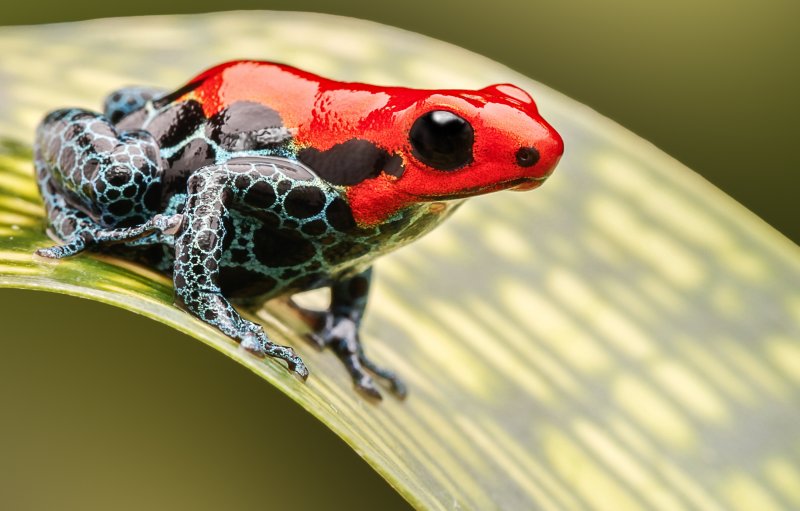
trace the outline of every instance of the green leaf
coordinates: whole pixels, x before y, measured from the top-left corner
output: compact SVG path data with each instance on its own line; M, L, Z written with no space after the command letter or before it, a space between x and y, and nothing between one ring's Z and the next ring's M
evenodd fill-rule
M256 57L282 61L340 79L430 87L475 87L510 81L532 91L543 113L565 137L567 152L557 172L542 189L526 194L503 193L470 201L449 223L416 244L381 260L365 330L368 351L406 377L412 395L404 402L389 398L375 406L360 399L333 354L315 352L302 341L299 321L281 304L270 304L257 315L275 340L297 347L313 374L306 384L300 383L275 362L253 359L215 330L172 306L171 282L150 270L94 253L56 262L35 258L32 251L50 243L46 236L27 143L4 143L0 157L0 285L67 293L117 305L173 326L229 356L279 388L347 442L418 509L778 510L800 508L800 249L694 173L635 136L592 111L500 65L446 44L376 24L320 15L248 12L197 16L103 20L67 25L0 29L0 97L7 98L0 114L0 136L13 141L30 132L46 110L69 104L96 108L106 91L135 82L174 87L203 68L230 58Z

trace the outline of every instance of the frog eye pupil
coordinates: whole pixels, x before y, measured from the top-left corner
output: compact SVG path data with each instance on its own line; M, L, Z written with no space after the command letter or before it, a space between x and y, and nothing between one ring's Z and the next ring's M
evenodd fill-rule
M409 135L412 148L412 154L423 163L438 170L455 170L464 166L472 161L472 150L474 139L473 127L465 120L452 112L443 110L436 110L427 113L418 118L412 126Z

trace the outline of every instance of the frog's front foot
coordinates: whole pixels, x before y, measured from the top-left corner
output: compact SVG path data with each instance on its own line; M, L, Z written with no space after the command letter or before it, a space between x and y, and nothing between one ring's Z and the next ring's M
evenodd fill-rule
M407 388L403 381L392 371L381 367L375 363L365 355L358 331L358 322L346 316L337 316L332 313L326 312L323 326L307 335L307 339L320 349L331 348L342 361L350 374L357 390L369 397L381 400L381 394L369 372L387 382L393 394L403 399L407 393Z

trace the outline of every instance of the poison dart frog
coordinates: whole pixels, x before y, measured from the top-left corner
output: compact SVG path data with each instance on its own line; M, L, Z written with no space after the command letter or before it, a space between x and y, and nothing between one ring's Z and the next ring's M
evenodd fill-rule
M309 372L292 348L273 343L259 325L243 318L232 305L257 306L272 298L329 286L332 300L327 311L300 311L313 327L309 339L322 348L330 347L347 367L357 389L371 397L381 398L374 378L380 378L396 395L405 396L406 387L395 373L376 364L365 354L358 333L367 300L374 259L420 237L444 220L468 197L505 189L534 190L551 174L564 149L561 137L539 114L531 95L511 84L497 84L478 90L424 90L334 81L279 63L239 60L216 65L173 92L146 87L126 87L110 94L101 113L75 108L50 112L36 129L35 173L49 222L48 233L60 243L36 252L46 258L66 258L88 249L111 252L149 265L173 276L175 304L224 333L254 355L281 359L303 380Z

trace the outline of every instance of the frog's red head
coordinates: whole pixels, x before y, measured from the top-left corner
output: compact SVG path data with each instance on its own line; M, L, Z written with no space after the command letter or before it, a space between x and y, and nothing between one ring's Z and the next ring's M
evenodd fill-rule
M504 189L529 190L538 187L550 175L563 152L563 142L559 134L540 116L533 100L526 92L510 84L499 84L476 91L430 91L423 96L417 90L413 100L397 110L392 119L392 132L403 135L393 140L382 140L389 151L402 157L404 168L400 175L383 173L350 189L348 195L354 215L360 224L378 223L405 205L421 202L463 198Z

